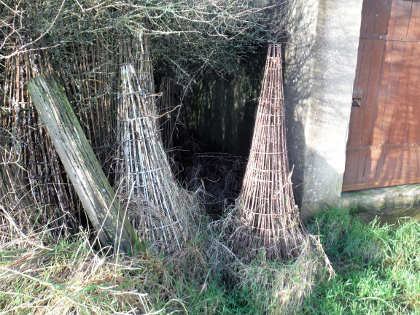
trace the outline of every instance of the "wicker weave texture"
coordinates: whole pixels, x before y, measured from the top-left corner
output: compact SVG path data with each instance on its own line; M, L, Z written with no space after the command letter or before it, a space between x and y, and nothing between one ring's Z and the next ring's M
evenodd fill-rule
M291 257L296 254L298 246L304 238L304 234L297 207L294 199L287 155L285 120L285 112L283 88L281 45L270 45L268 52L265 70L256 118L250 154L239 200L239 213L241 229L237 229L235 239L237 248L245 248L249 247L258 250L264 248L269 256Z
M161 250L171 251L182 248L187 228L182 212L188 208L189 198L184 190L179 187L170 167L158 127L158 116L156 107L151 60L147 47L140 37L138 55L135 59L139 64L126 63L121 66L121 93L118 111L118 125L120 144L120 158L118 172L120 179L121 186L119 190L129 203L135 206L131 217L141 236L149 240L151 244Z

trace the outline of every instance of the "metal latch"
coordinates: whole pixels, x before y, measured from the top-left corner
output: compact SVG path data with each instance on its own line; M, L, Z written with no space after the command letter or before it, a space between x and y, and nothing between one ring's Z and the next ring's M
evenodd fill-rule
M361 88L354 88L353 93L352 102L352 106L355 107L361 107L361 101L363 92Z
M352 100L352 106L355 107L360 107L361 105L361 97L353 97Z

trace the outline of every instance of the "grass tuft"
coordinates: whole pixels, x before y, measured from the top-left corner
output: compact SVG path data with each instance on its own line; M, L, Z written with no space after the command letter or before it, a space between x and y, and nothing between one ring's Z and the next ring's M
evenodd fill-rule
M48 314L113 314L118 313L129 314L148 313L152 310L148 295L139 290L143 285L147 276L147 268L132 260L122 256L119 261L105 256L100 256L92 251L87 240L82 234L76 240L62 240L54 246L28 246L24 251L15 249L4 244L0 248L0 309L2 314L17 313ZM135 271L136 278L126 277ZM138 256L137 260L146 260Z
M324 213L316 218L309 227L314 232L319 231L324 248L336 271L336 277L328 283L322 282L317 286L310 297L306 298L303 309L303 314L420 314L420 259L418 254L420 246L420 223L416 221L401 222L397 225L380 224L375 220L365 225L346 210L335 209Z

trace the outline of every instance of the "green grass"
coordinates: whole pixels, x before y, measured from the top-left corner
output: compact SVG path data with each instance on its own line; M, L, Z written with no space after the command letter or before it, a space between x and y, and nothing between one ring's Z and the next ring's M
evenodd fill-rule
M147 254L133 258L123 257L104 257L93 252L84 237L63 240L54 244L45 239L47 234L27 236L27 240L12 241L7 244L0 244L0 314L58 313L67 314L133 314L146 311L167 314L173 312L179 314L264 314L255 296L263 297L266 292L256 292L251 282L242 286L223 273L209 273L209 259L202 250L208 246L204 235L190 242L184 252L169 259ZM317 217L308 227L311 233L321 235L322 244L336 271L336 276L329 281L318 282L311 295L305 298L300 314L420 314L420 223L414 221L392 226L379 224L375 221L365 225L346 210L330 210ZM262 270L259 262L255 262L248 267L250 276L254 267L256 274ZM282 270L282 264L274 264L270 267Z
M402 223L397 226L386 225L379 225L377 220L365 225L347 211L343 210L331 210L318 217L309 227L312 233L320 233L323 246L337 273L336 277L329 282L324 282L315 287L311 296L306 299L303 309L303 314L420 314L420 223L415 221Z
M314 287L310 296L305 299L303 307L298 314L326 314L330 315L341 314L420 314L420 225L418 221L401 222L397 225L380 224L375 220L367 224L363 223L349 211L337 209L328 211L317 217L307 226L312 234L319 234L325 251L331 261L336 272L336 276L329 281L322 281ZM223 309L225 314L259 314L252 298L252 292L246 289L235 288L225 295L230 299L230 308ZM235 308L241 311L235 313Z
M311 295L304 300L304 304L299 314L404 314L420 314L420 225L418 221L401 222L397 225L380 224L375 220L368 224L364 224L347 210L330 210L315 218L308 226L311 233L320 235L323 246L335 269L337 275L329 281L322 281L314 287ZM200 292L198 287L188 289L187 308L190 314L262 314L260 305L256 305L254 297L255 292L249 287L240 287L233 284L224 282L220 279L213 279L205 290Z

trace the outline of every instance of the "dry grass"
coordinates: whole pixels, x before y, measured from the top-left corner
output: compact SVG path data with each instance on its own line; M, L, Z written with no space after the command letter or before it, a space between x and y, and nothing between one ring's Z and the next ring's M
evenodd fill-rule
M322 250L317 250L319 240L309 235L300 246L300 253L293 261L284 263L269 261L262 256L249 265L241 265L237 270L240 281L239 286L243 288L248 288L251 290L253 299L262 313L271 314L296 314L301 308L303 299L310 295L315 284L322 279L329 278L332 274L332 268L327 269L325 265L324 254Z
M109 255L110 248L93 248L88 234L84 232L70 236L63 236L57 240L56 233L46 227L38 232L32 228L31 217L21 221L24 225L15 220L25 213L17 211L13 215L0 203L0 296L0 314L19 314L23 313L40 314L152 314L187 313L188 303L191 303L205 291L209 273L208 268L208 258L205 252L207 238L198 233L193 235L184 243L183 250L159 257L155 256L154 251L143 253L135 257L128 257L121 255ZM196 231L206 231L201 226ZM209 314L218 314L216 309Z
M135 257L117 256L108 256L109 248L92 248L88 235L83 232L57 240L46 227L40 232L32 231L23 232L16 220L1 206L0 211L1 232L9 236L0 242L0 314L19 314L23 313L40 314L151 314L186 313L185 303L177 295L183 296L183 289L189 287L191 281L205 281L207 258L195 240L186 243L183 251L178 251L173 255L159 258L147 252Z
M138 257L134 260L126 257L117 257L111 258L99 254L90 247L87 236L83 234L74 237L73 243L68 238L57 241L52 238L51 233L48 229L38 232L23 233L11 215L2 208L3 230L14 236L0 243L0 314L24 313L41 314L146 314L151 312L152 308L147 295L138 289L147 276L145 268L139 263L149 258L145 257ZM129 283L124 276L132 271L138 273L138 279L136 283Z
M231 230L238 226L236 211L241 211L234 207L225 218L211 224L211 230L219 236L214 239L209 249L209 256L211 260L211 264L215 273L223 272L228 274L232 279L236 287L242 290L249 291L255 308L262 314L296 314L300 309L304 298L310 295L314 286L321 280L329 279L335 275L333 268L323 249L318 237L307 233L297 249L299 253L296 257L288 259L274 259L268 254L272 253L272 249L261 248L252 254L252 260L249 255L240 255L231 246L232 242L231 238L236 236Z

